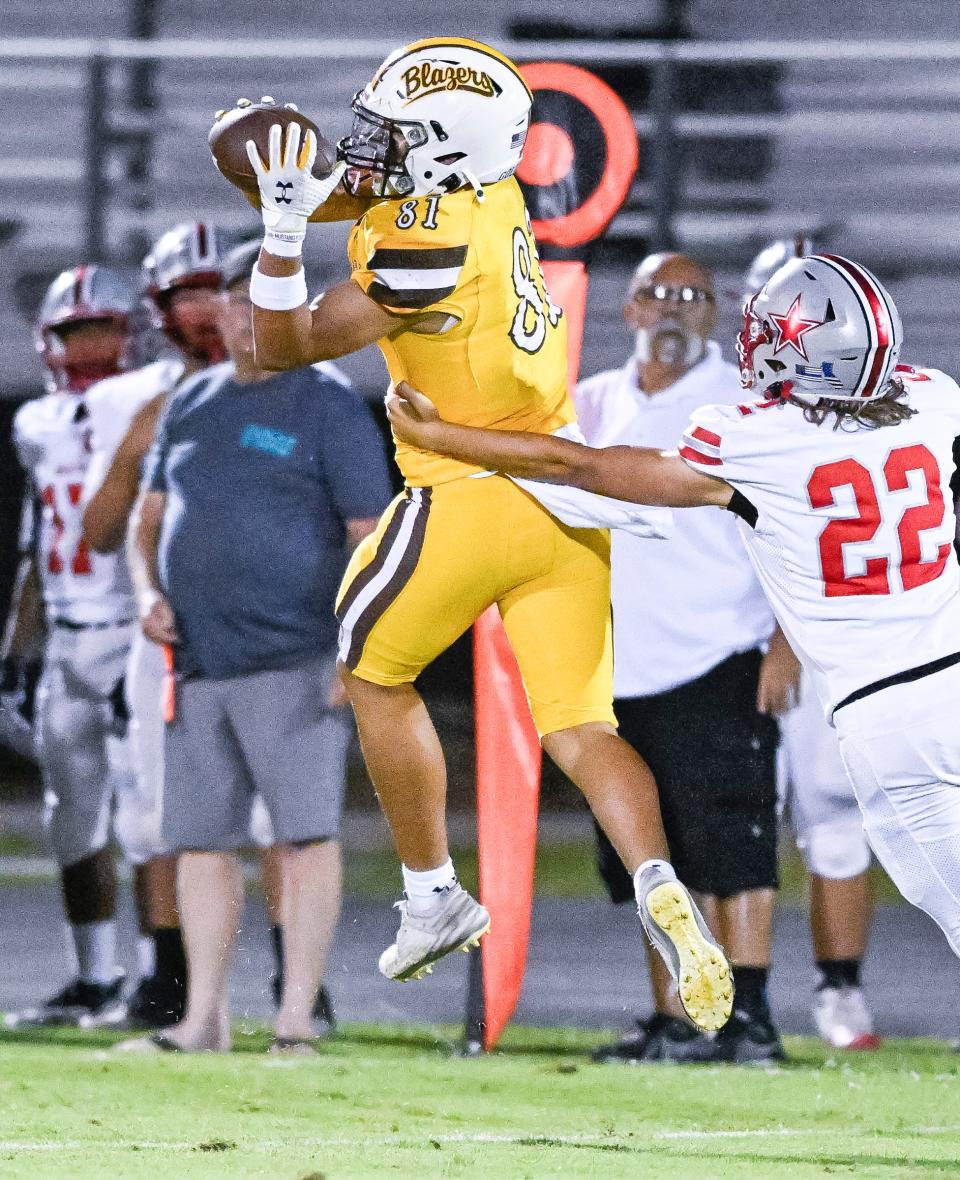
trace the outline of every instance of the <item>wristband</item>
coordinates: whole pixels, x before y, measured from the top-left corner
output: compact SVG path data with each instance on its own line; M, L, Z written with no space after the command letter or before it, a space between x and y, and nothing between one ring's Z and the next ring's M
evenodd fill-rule
M255 305L266 310L277 311L288 311L299 307L307 302L308 295L304 271L302 267L294 275L285 277L268 276L262 273L257 264L252 271L249 291L251 302Z
M268 252L280 257L289 258L299 258L302 253L303 244L306 234L306 229L285 231L266 227L263 246Z

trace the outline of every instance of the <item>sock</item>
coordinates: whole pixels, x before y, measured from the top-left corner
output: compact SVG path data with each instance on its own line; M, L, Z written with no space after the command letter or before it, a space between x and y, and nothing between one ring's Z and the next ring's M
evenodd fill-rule
M153 935L141 935L137 939L137 953L138 975L139 979L147 979L154 975L156 968L156 958L155 943Z
M769 968L761 966L747 966L733 965L733 971L736 1009L743 1011L753 1017L765 1017L769 1015L767 992L767 983Z
M279 989L281 993L285 976L285 962L284 933L282 925L272 924L270 928L271 943L274 959L274 974L279 983Z
M100 921L71 925L70 929L77 957L79 978L85 982L103 985L112 984L120 973L117 965L116 952L116 923L114 918Z
M444 893L458 883L452 859L448 858L445 862L435 869L420 872L411 870L402 864L404 890L408 905L408 911L411 915L423 917L431 914L439 907Z
M633 875L634 890L638 906L642 905L643 899L650 887L646 882L641 887L641 879L647 874L654 874L666 880L676 880L676 874L671 864L665 860L653 858L645 861L639 866Z
M821 973L821 981L818 986L818 990L825 988L834 988L838 989L845 985L853 987L860 987L860 975L861 959L828 959L817 961L816 965Z
M153 935L155 948L155 975L157 980L169 986L185 990L187 975L187 968L184 945L180 926L165 928L156 928Z

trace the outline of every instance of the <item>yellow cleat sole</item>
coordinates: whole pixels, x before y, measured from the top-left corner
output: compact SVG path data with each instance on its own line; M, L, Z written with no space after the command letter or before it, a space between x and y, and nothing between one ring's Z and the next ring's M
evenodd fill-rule
M656 925L665 933L675 948L679 959L677 986L679 997L686 1013L695 1024L704 1031L715 1031L723 1027L731 1015L733 1003L733 985L729 965L721 949L704 937L695 919L685 892L670 882L655 887L645 899L648 911Z
M459 950L468 953L473 948L479 946L480 939L490 931L490 922L487 922L484 928L472 935L463 942L452 946L447 949L401 974L394 977L397 982L405 982L419 980L433 972L433 964L447 955Z

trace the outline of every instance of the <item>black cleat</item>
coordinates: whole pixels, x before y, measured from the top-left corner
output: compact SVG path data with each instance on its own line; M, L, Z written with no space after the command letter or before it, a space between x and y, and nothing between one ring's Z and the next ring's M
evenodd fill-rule
M141 979L129 1000L126 1026L132 1028L163 1028L179 1023L185 1014L186 1004L186 986L178 981L163 980L154 975Z
M656 1012L644 1022L638 1020L633 1028L616 1042L599 1048L591 1054L591 1060L598 1063L612 1063L639 1064L655 1062L680 1063L703 1063L717 1060L716 1040L704 1034L683 1019Z
M784 1061L786 1057L779 1032L767 1013L758 1015L735 1008L730 1020L717 1034L716 1043L719 1061L742 1064Z
M38 1007L7 1014L4 1025L9 1028L63 1026L87 1028L121 1025L126 1017L127 1007L123 994L125 976L121 974L110 984L103 985L76 979Z

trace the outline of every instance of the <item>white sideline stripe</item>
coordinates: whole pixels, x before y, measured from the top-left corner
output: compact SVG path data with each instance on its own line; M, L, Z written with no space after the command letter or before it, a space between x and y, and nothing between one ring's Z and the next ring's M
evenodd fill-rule
M263 1152L286 1148L360 1148L368 1146L420 1147L431 1141L453 1145L461 1144L550 1145L605 1145L624 1142L624 1134L553 1134L539 1130L525 1132L503 1133L459 1133L433 1134L427 1131L415 1138L399 1136L327 1137L268 1139L238 1144L238 1150ZM155 1141L130 1139L101 1142L93 1140L66 1140L58 1142L28 1141L0 1141L0 1151L9 1152L120 1151L133 1149L163 1151L196 1151L203 1141ZM829 1131L822 1127L798 1128L779 1127L775 1128L716 1130L668 1130L655 1132L643 1139L637 1136L638 1146L645 1141L714 1140L760 1138L822 1138L828 1136L850 1138L850 1131L839 1128ZM960 1132L960 1125L898 1128L896 1135L903 1136L954 1134ZM881 1131L867 1131L854 1137L859 1140L884 1136Z

